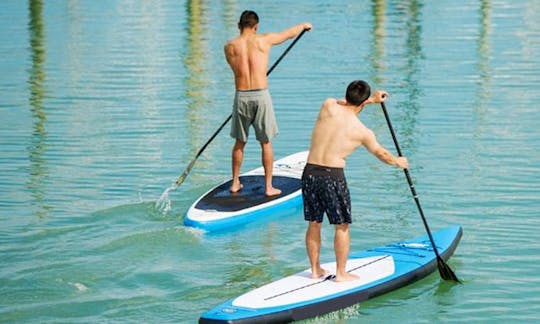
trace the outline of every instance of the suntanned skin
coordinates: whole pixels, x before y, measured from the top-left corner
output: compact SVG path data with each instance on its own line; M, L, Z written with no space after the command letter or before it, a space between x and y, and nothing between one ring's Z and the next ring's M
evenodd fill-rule
M377 91L360 105L352 105L343 99L339 100L331 98L324 100L312 133L310 150L307 161L308 163L331 167L344 168L346 163L346 159L353 151L362 146L384 163L404 169L408 167L407 158L394 156L378 142L373 132L360 121L357 116L367 104L384 102L389 94L383 91ZM348 258L350 242L349 223L335 225L334 249L336 256L336 276L335 281L348 281L358 279L357 275L346 272L346 263ZM330 273L321 267L319 261L321 241L320 234L322 223L309 222L305 237L307 253L310 261L312 278L326 277Z
M270 50L272 46L280 44L300 34L304 29L311 30L312 26L310 23L302 23L277 33L273 33L257 34L258 24L250 28L248 27L241 29L239 36L227 42L224 49L226 59L234 74L235 84L236 90L240 91L244 90L266 89L268 87L267 78L267 70L269 59ZM262 153L261 159L265 173L265 195L270 196L279 195L282 191L272 186L272 176L274 156L271 141L266 142L260 142ZM236 140L232 150L232 170L233 180L230 189L231 192L238 192L242 187L239 176L244 153L245 142Z

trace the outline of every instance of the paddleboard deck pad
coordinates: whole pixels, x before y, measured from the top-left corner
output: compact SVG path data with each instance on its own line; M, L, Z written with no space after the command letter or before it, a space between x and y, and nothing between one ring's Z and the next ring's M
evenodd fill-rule
M301 176L307 159L308 151L302 151L288 156L274 162L273 175L273 186L282 190L281 194L269 197L265 196L264 169L260 167L245 173L239 177L243 187L239 192L233 193L229 192L232 178L212 188L195 201L188 210L184 219L184 225L202 229L206 231L215 231L220 230L254 221L272 213L277 213L286 209L300 206L302 202L301 193Z
M437 261L429 237L425 235L414 239L402 241L351 254L347 263L347 271L360 277L356 280L345 282L335 282L332 274L325 278L311 279L309 269L278 280L255 289L240 296L229 300L203 314L198 323L284 323L313 317L348 307L361 302L407 285L423 278L437 270ZM456 249L462 235L462 228L457 225L432 233L438 251L442 259L448 260ZM322 264L323 268L335 274L335 262Z

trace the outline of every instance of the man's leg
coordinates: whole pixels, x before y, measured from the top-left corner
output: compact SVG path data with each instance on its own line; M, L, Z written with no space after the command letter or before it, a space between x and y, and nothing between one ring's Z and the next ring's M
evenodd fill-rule
M244 150L246 143L241 141L237 139L233 147L232 152L232 184L230 188L231 193L238 192L242 187L239 177L241 166L243 160Z
M334 246L336 257L336 276L335 281L349 281L353 280L358 279L358 276L351 274L346 271L346 265L349 253L350 243L349 223L344 223L335 225L335 231Z
M279 195L281 192L281 190L274 188L272 184L273 170L273 166L274 158L272 145L270 141L266 142L260 142L261 147L262 151L262 162L265 174L265 195L270 196Z
M321 269L319 257L320 255L321 239L321 231L322 223L318 223L314 221L309 222L305 237L307 253L310 261L311 270L313 279L320 278L329 274L327 270Z

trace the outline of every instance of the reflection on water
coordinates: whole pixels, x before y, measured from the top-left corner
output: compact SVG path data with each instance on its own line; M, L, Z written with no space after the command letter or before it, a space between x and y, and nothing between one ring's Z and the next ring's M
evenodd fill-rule
M186 41L187 47L187 54L183 61L187 72L185 78L186 87L185 94L187 101L186 118L189 120L187 133L192 138L188 142L191 146L190 150L194 155L201 145L201 139L207 135L207 131L204 126L204 117L207 110L206 104L208 100L206 89L208 85L208 72L205 66L208 56L208 47L206 43L207 39L204 35L207 35L206 28L208 27L207 16L207 11L202 0L189 0L186 4L188 22L187 37Z
M490 57L491 53L490 44L491 22L491 4L489 0L482 0L479 7L478 35L476 47L477 61L475 68L477 75L476 89L472 114L473 136L478 140L475 148L473 151L475 155L482 151L481 146L483 145L481 139L486 130L484 124L486 120L487 105L489 105L492 74L490 67ZM482 167L479 157L477 156L472 160L473 176L479 176Z
M490 57L490 51L489 38L491 31L491 5L489 0L482 0L479 11L480 16L478 41L477 42L478 62L476 65L478 72L478 92L476 98L477 102L474 106L477 111L477 117L481 117L479 115L485 107L490 95L489 90L491 85Z
M401 101L388 103L391 117L399 118L398 138L404 147L411 148L419 107L419 99L422 95L419 82L422 70L421 64L423 59L422 46L422 3L418 1L412 1L399 5L399 9L391 16L392 21L388 21L387 5L385 1L373 0L372 5L373 22L371 31L372 37L368 58L371 72L369 76L375 86L389 82L397 83L397 89L405 94ZM390 68L399 70L399 78L392 80L385 80L384 76L392 73L387 71L389 63L387 57L393 58L391 60L404 65ZM400 34L403 30L405 34L398 37L389 38L387 29L392 28L389 24L398 24ZM396 42L390 47L390 51L386 47L385 42ZM405 39L403 43L399 42L401 38ZM402 113L398 115L398 108Z
M405 101L401 103L404 114L403 115L402 129L403 139L403 145L410 148L415 148L414 139L418 113L419 113L419 105L418 100L421 94L419 86L419 81L421 77L421 60L423 59L422 48L422 2L414 0L408 2L407 6L403 12L403 19L406 25L405 55L403 72L404 78L404 87L406 91Z
M224 21L227 34L231 34L236 31L238 11L236 7L236 1L234 0L224 0L226 1L222 1L224 7L222 11L221 12ZM229 30L229 28L235 26L234 30Z
M385 25L385 18L386 0L372 0L372 14L374 21L372 31L373 38L371 44L369 59L369 62L371 66L369 78L371 80L376 84L382 84L384 80L382 78L384 70L384 65L383 61L384 53Z
M46 77L44 67L46 59L45 38L45 32L43 16L43 2L40 0L31 0L29 3L29 22L28 26L30 38L31 60L32 64L29 73L29 80L30 92L29 96L30 106L34 120L31 143L28 148L30 165L30 172L27 185L30 192L35 201L35 205L37 209L35 213L40 218L46 217L51 207L46 204L45 199L45 187L44 183L48 175L47 164L44 156L47 151L47 136L46 123L47 117L43 106L43 102L45 95L45 81Z

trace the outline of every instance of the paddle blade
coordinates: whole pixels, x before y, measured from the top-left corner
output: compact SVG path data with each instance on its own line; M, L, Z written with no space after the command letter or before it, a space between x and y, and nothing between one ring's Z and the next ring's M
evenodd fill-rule
M438 259L437 257L438 268L441 278L445 280L453 281L458 283L462 283L461 282L457 277L450 267L445 263L443 259L439 257Z

